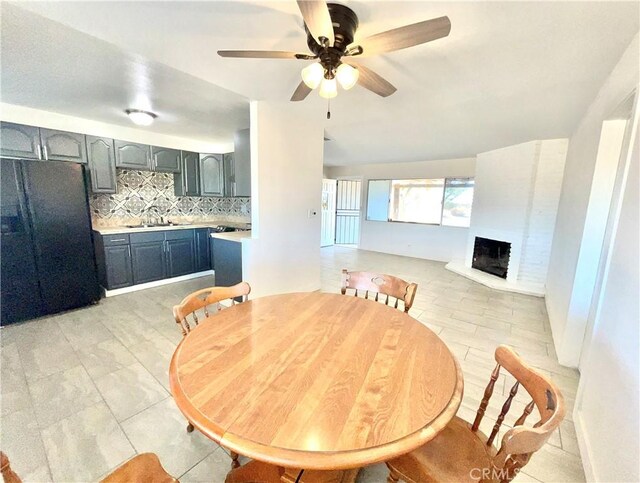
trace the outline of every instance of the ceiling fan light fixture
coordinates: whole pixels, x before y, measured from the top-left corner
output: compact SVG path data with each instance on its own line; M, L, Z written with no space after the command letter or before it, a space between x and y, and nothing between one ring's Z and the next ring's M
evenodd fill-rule
M358 69L348 64L343 63L338 66L336 73L336 78L339 83L343 89L348 90L355 86L357 82L359 77L359 73Z
M333 98L337 96L337 83L335 78L331 79L324 78L320 85L319 95L325 99L329 99Z
M157 116L156 114L150 112L137 109L126 109L125 112L129 117L134 124L145 126L151 125Z
M324 69L320 63L313 63L302 69L301 74L303 82L311 89L315 89L320 85L323 80L324 76Z

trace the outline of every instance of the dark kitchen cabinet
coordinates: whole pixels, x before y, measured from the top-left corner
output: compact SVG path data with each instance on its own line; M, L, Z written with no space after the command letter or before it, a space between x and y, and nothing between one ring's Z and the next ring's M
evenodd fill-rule
M74 162L83 164L87 164L87 155L85 141L85 135L76 133L40 128L40 138L42 149L42 155L45 160Z
M165 246L164 241L151 241L151 242L131 244L132 267L134 284L146 283L162 279L166 277L165 264Z
M195 229L195 271L198 272L209 270L211 269L210 242L209 244L209 229L205 228L203 229Z
M213 244L215 271L215 286L231 286L241 282L243 280L242 271L242 246L240 242L218 238L213 238Z
M200 196L223 197L224 195L224 181L223 154L200 154L200 169L201 189Z
M116 167L141 170L150 170L151 168L150 147L147 145L117 140L115 140L115 153Z
M152 166L152 170L159 172L180 173L181 169L181 159L180 150L168 148L151 146Z
M224 188L224 195L227 197L232 197L236 196L236 186L235 173L234 154L232 153L227 153L223 155Z
M118 246L106 246L104 250L106 286L110 290L129 286L133 284L133 277L131 259L131 249L130 245L120 245Z
M250 129L236 131L234 138L233 169L233 196L243 197L247 197L251 196L251 164L250 141Z
M86 137L88 165L91 189L92 193L116 193L116 173L114 149L114 143L113 139L91 136Z
M174 174L174 194L177 196L200 196L200 167L199 154L193 152L181 151L181 172Z
M40 143L39 127L28 126L5 122L0 122L0 155L4 157L30 159L42 159L42 153Z
M189 238L166 240L167 272L167 276L171 278L195 272L194 241L192 231Z

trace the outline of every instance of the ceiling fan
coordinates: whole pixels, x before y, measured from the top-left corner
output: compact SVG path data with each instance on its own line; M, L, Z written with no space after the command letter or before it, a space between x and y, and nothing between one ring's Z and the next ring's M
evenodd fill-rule
M350 58L358 56L365 57L390 52L425 43L447 36L451 28L450 19L445 16L408 25L373 35L354 45L354 36L358 26L358 19L356 13L346 6L334 3L327 3L323 0L296 0L304 21L307 41L311 54L282 51L238 50L219 50L218 54L223 57L319 60L301 70L302 80L291 97L291 101L303 101L312 90L318 87L320 96L329 99L336 96L338 82L345 91L357 84L383 97L389 96L397 90L393 85L370 69L361 64L351 63Z

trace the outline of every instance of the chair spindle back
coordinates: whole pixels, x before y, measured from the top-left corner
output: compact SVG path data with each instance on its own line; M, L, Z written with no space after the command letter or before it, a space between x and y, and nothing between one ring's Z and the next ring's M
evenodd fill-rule
M369 294L375 294L375 302L379 301L379 295L386 297L384 302L387 306L391 300L394 308L399 308L399 302L403 301L403 310L408 313L413 303L417 288L417 284L407 282L399 278L390 275L367 272L350 272L343 268L342 273L342 285L341 292L344 296L349 289L353 289L356 297L359 295L359 291L364 291L364 298L369 300Z
M191 294L184 298L179 305L173 306L173 312L176 322L181 328L184 337L190 332L191 328L187 317L191 315L193 325L197 326L199 322L197 311L202 310L205 318L211 316L210 307L213 306L215 313L222 310L222 301L229 300L231 305L238 303L235 299L239 298L243 301L248 300L248 296L251 290L250 284L244 282L228 287L213 287L202 289Z
M511 348L501 345L495 351L496 366L492 372L489 383L486 388L474 421L470 431L477 432L485 413L501 368L505 369L517 380L509 392L485 445L490 447L496 438L521 384L532 398L514 424L512 428L504 435L499 449L493 460L494 467L503 470L504 482L511 481L523 466L527 464L532 454L543 446L564 418L565 409L563 396L554 383L523 362ZM542 419L531 427L523 426L527 418L532 412L536 406Z

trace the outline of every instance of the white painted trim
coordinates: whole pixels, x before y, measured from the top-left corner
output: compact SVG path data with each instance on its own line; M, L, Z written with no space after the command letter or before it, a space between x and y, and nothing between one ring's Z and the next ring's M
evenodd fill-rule
M585 473L586 482L594 482L598 481L594 472L593 466L591 464L590 455L592 454L591 445L588 439L587 433L584 429L584 423L578 407L576 407L573 412L573 416L579 450L583 468Z
M199 272L171 278L159 280L151 282L124 287L119 289L109 290L103 289L104 295L106 297L116 296L121 294L134 292L160 286L193 279L215 274L213 270L209 270L207 271Z
M449 262L444 268L496 290L511 292L540 297L544 297L545 293L545 288L543 284L538 284L518 282L514 282L497 277L469 267L461 263Z

